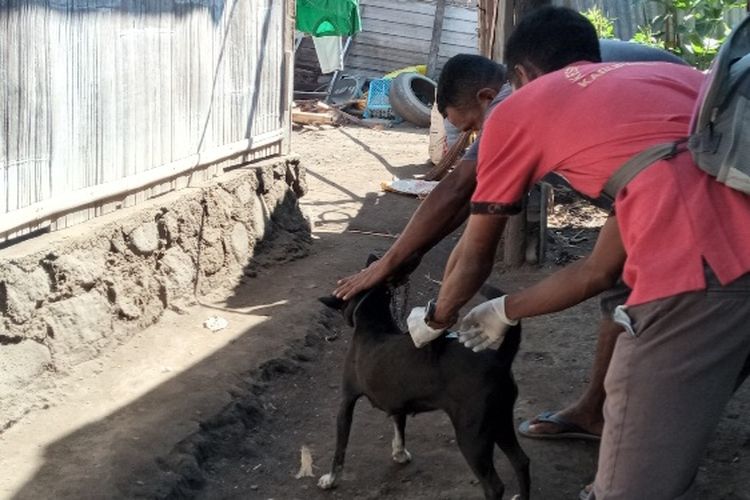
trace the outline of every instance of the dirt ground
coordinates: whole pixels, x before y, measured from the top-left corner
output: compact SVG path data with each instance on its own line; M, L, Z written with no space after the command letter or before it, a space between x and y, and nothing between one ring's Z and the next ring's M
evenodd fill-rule
M419 415L407 421L407 446L414 460L403 467L390 460L391 421L363 399L357 405L343 478L338 489L324 493L315 486L319 476L327 472L332 457L341 365L352 333L339 316L325 309L316 299L332 291L336 279L360 268L369 252L384 253L420 201L380 191L380 182L426 171L427 136L424 130L401 128L379 131L349 127L294 132L294 151L303 158L310 190L301 203L314 222L313 243L292 243L298 252L281 251L288 235L281 234L248 268L245 283L233 290L218 292L182 315L170 314L107 358L72 372L67 383L69 396L0 435L0 470L15 472L0 479L0 496L7 498L80 498L319 499L481 499L481 491L459 452L448 419L440 413ZM593 300L565 312L524 321L524 342L513 366L520 392L515 411L517 423L544 410L556 410L577 397L585 385L594 347L599 305ZM730 404L700 471L701 499L750 499L750 389L743 387ZM532 499L574 499L595 472L597 445L589 442L520 440L532 462ZM554 207L548 263L509 271L498 265L490 281L509 291L523 288L558 268L558 264L587 252L603 216L580 201ZM445 240L425 258L402 296L408 299L397 308L402 312L436 295L444 264L459 234ZM508 462L498 450L495 461L509 497L518 489ZM211 313L229 318L229 329L210 335L199 325ZM315 477L295 477L301 466L301 447L310 449Z
M340 367L352 333L338 317L323 312L322 329L310 334L306 345L292 355L293 362L265 388L261 397L262 423L239 443L235 451L213 458L205 463L206 483L197 498L320 499L456 499L483 498L458 450L447 417L437 413L418 415L407 422L407 446L415 458L412 463L401 467L390 459L391 424L386 416L361 399L356 411L345 471L340 487L328 493L317 490L316 479L327 471L332 457L335 417L339 401ZM362 262L369 251L383 252L393 240L380 234L367 236L354 231L397 234L419 201L397 195L377 193L377 183L392 176L405 177L418 170L426 151L424 133L406 129L378 132L346 128L324 131L306 131L295 136L295 150L302 154L309 169L311 191L304 203L313 213L316 235L324 240L337 233L337 252L328 255L329 266L321 270L320 292L331 288L336 277L352 272L351 257ZM545 409L558 409L578 396L586 384L595 340L594 333L599 315L597 301L591 301L563 313L525 321L524 340L514 367L520 392L515 414L519 422ZM734 398L701 470L701 499L750 499L750 423L746 414L750 394L746 387ZM579 441L541 441L522 439L522 444L532 461L533 499L572 499L593 476L598 445ZM555 261L562 262L588 251L604 216L580 200L556 207L552 220L549 262L544 266L508 271L499 267L490 280L507 290L522 288L556 269ZM408 292L408 306L423 304L437 292L443 265L458 236L454 235L434 250L414 274ZM320 210L319 197L332 197L345 207L357 196L362 203L354 218L330 208ZM316 477L294 478L300 467L300 447L310 448ZM497 451L495 463L511 494L518 490L506 459ZM368 192L361 198L364 185Z

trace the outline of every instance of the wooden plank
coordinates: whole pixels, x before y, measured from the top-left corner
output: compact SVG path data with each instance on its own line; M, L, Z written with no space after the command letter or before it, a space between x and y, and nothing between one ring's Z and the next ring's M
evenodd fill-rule
M430 22L429 26L411 24L404 22L398 22L394 20L381 20L373 19L368 22L365 30L372 33L377 33L382 35L386 35L423 40L431 40L432 23Z
M332 116L326 113L307 112L299 111L292 111L292 122L300 124L333 124L334 120Z
M468 6L463 6L447 5L445 14L446 20L454 20L471 22L476 26L478 19L478 11L476 6L466 7Z
M404 67L413 65L426 63L426 58L417 58L400 55L396 57L384 51L379 54L379 58L377 53L370 56L366 56L352 57L348 64L349 68L363 68L376 70L385 73Z
M431 15L434 11L434 5L425 2L410 0L361 0L360 3L363 13L363 17L367 15L369 10L377 8L389 10L399 11L407 13L414 13Z
M363 32L356 37L353 41L350 50L350 54L356 53L357 50L363 50L363 47L388 47L394 52L404 50L419 53L427 54L430 46L430 40L420 40L402 37L391 37L380 34Z
M363 30L367 31L371 29L370 23L375 21L388 22L428 28L434 24L435 10L435 5L415 2L405 7L383 6L369 7L362 10L362 20ZM446 25L459 26L459 30L468 29L475 29L477 24L477 9L469 9L451 6L446 6L444 17Z
M384 74L400 68L417 64L424 64L425 60L412 57L404 56L395 57L387 51L379 53L382 57L361 56L353 57L347 60L347 73L360 76L379 78ZM440 71L447 60L455 54L446 54L439 57L437 66ZM462 53L458 51L455 53Z
M432 28L410 26L405 24L381 21L375 21L368 27L366 31L356 37L355 40L366 34L382 37L383 43L387 44L389 40L401 39L406 40L431 41ZM444 31L441 37L442 42L458 45L476 46L476 30L469 33L462 33L451 31Z
M417 52L403 49L395 50L387 47L369 46L359 46L357 50L353 50L347 59L346 66L348 68L356 64L361 64L362 60L373 59L379 60L385 63L392 62L394 65L403 63L407 66L427 63L427 55L426 51ZM458 47L447 45L441 45L441 53L438 58L438 63L443 62L448 58L461 53L476 53L476 49L471 50L464 47Z
M441 54L440 58L442 61L444 57L446 59L456 55L465 53L476 54L477 50L476 48L468 49L467 47L463 47L445 44L441 46Z
M348 72L369 76L378 75L405 66L428 63L433 29L435 22L435 5L425 2L407 2L395 0L363 0L362 18L364 31L356 36L346 62L346 68ZM477 35L477 11L445 4L443 26L437 51L438 55L434 66L439 70L445 62L444 54L449 57L459 53L476 53L478 44Z
M476 37L478 33L476 19L469 21L450 19L445 17L443 28L444 32L452 32Z
M386 8L366 9L362 15L362 22L363 30L370 30L373 22L386 22L425 28L432 28L435 11L435 6L431 6L427 12L422 13L411 11Z
M381 57L385 58L392 57L395 59L406 57L420 57L425 63L429 46L424 42L419 45L413 44L405 44L401 41L395 42L392 46L382 43L370 43L354 42L351 46L347 61L353 57Z

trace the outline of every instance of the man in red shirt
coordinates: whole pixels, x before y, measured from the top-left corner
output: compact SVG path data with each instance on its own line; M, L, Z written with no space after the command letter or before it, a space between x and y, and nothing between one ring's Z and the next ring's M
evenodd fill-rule
M340 280L334 294L346 299L385 280L399 269L411 256L424 254L439 240L462 224L468 216L471 196L476 186L476 169L479 141L475 141L455 168L435 189L420 206L395 243L380 260L356 274ZM590 382L583 394L573 403L558 411L546 411L522 423L519 430L523 436L538 438L574 438L599 439L603 422L602 409L604 398L603 380L620 327L611 320L612 309L627 299L630 290L623 285L602 297L602 319L597 332L596 356L591 371ZM494 107L510 95L510 84L504 83L505 73L502 66L484 57L463 54L452 57L444 66L438 85L438 106L451 122L461 130L480 130L485 118ZM602 61L612 62L642 61L660 61L686 64L681 59L666 51L633 43L616 40L599 40ZM600 206L611 208L611 201Z
M598 468L591 499L693 498L695 474L709 438L733 390L749 354L750 288L750 197L716 182L697 168L687 152L668 160L658 161L635 177L615 198L615 212L603 226L592 254L525 290L480 304L465 316L460 326L462 342L476 350L499 345L507 328L521 318L563 310L612 287L620 276L632 290L625 306L617 308L613 318L627 330L618 339L606 379L605 419ZM516 91L498 106L486 120L480 146L477 179L468 226L448 262L438 300L429 317L409 317L412 336L429 336L457 322L459 310L475 293L490 273L496 247L508 215L518 212L527 189L551 171L565 178L578 192L593 198L599 196L606 181L621 164L647 147L684 137L703 76L694 69L663 63L601 63L595 30L583 16L567 8L545 7L524 18L507 42L506 57Z

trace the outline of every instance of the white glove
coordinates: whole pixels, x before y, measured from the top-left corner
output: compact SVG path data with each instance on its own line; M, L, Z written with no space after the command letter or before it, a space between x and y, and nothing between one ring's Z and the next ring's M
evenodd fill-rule
M466 347L476 352L489 348L496 349L501 345L507 331L513 326L518 324L518 320L510 320L505 313L505 300L507 295L499 297L482 303L475 307L463 318L458 332L459 340Z
M444 331L444 329L432 329L425 321L426 311L426 307L415 307L412 310L407 319L407 323L409 332L416 347L420 348L440 336Z

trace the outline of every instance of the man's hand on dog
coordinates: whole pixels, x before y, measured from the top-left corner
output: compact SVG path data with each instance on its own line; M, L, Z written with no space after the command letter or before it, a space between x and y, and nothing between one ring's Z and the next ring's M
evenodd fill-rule
M476 352L489 348L496 349L501 345L507 331L513 326L517 325L519 321L509 319L505 313L505 300L507 296L505 295L482 303L475 307L463 318L459 330L459 341L469 348Z
M355 274L338 280L336 289L333 291L333 295L342 300L349 300L361 291L369 289L385 280L391 271L379 260L374 262L367 267Z

